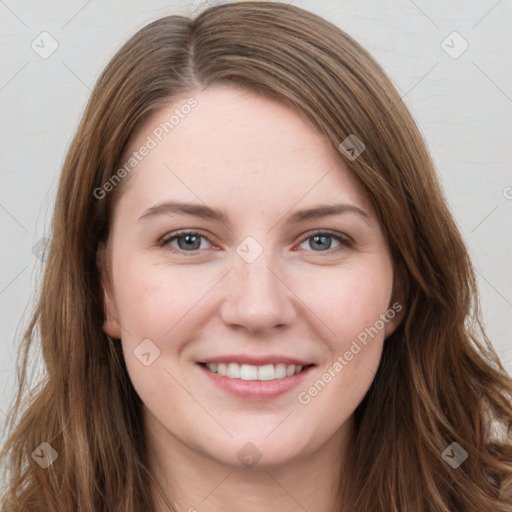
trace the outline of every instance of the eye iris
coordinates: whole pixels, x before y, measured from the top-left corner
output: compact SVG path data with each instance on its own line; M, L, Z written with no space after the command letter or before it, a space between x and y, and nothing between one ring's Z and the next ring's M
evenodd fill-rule
M313 243L310 242L310 246L314 249L316 248L325 249L329 249L331 245L331 237L327 235L317 235L312 237Z
M201 244L201 236L191 234L187 234L176 237L178 244L179 248L183 250L199 249ZM309 239L311 248L316 250L317 249L329 249L332 243L332 237L329 235L315 235Z
M200 247L200 237L196 235L184 235L182 236L177 238L179 248L184 250L191 249L199 249ZM184 244L183 242L184 239Z

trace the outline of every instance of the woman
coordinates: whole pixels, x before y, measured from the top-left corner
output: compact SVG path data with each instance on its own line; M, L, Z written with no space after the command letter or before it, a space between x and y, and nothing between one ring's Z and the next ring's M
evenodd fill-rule
M193 20L174 15L143 28L113 58L96 85L63 167L54 216L52 241L39 302L24 340L24 355L39 335L48 376L23 402L24 365L2 461L9 472L2 505L7 511L277 510L356 511L507 511L512 504L511 383L480 326L474 276L463 242L448 210L424 143L408 111L382 69L355 41L326 21L297 7L270 2L232 3L208 9Z

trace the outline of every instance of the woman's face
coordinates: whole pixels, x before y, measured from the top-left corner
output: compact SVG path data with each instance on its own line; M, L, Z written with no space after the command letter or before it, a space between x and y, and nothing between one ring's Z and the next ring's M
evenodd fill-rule
M187 97L151 114L132 140L128 157L136 150L138 159L117 205L106 253L108 272L101 263L107 314L104 331L121 341L130 378L143 403L147 430L162 448L184 449L233 467L273 467L311 455L344 438L354 411L370 386L378 366L385 338L394 330L401 315L393 293L393 268L388 247L375 215L361 189L336 152L308 121L280 103L231 87L217 86L193 93L186 109Z

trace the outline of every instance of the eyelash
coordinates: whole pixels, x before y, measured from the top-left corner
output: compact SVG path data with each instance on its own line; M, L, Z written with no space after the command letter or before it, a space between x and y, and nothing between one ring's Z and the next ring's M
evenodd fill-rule
M304 242L317 236L327 236L337 241L340 245L337 247L328 249L325 251L315 251L311 249L309 251L324 255L329 255L352 247L353 243L351 239L347 236L334 233L327 231L315 231L310 233L301 240L299 244L300 245ZM190 235L205 239L211 243L205 235L195 231L181 231L177 232L171 233L162 238L158 245L162 247L167 247L172 251L181 254L188 254L192 256L197 255L201 249L196 249L188 251L173 247L169 245L172 241L184 236Z

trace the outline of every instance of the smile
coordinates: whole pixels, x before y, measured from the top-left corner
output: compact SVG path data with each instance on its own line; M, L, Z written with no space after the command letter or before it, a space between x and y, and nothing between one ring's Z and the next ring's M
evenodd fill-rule
M281 356L270 355L262 357L234 355L217 357L199 362L198 366L207 380L223 391L233 396L246 400L269 400L285 394L297 388L311 372L315 370L316 365L303 360Z
M298 374L304 369L304 365L286 364L281 363L277 364L268 364L260 366L247 364L229 363L224 363L208 363L204 365L210 372L218 374L222 376L234 379L239 379L247 381L269 381L293 376Z

